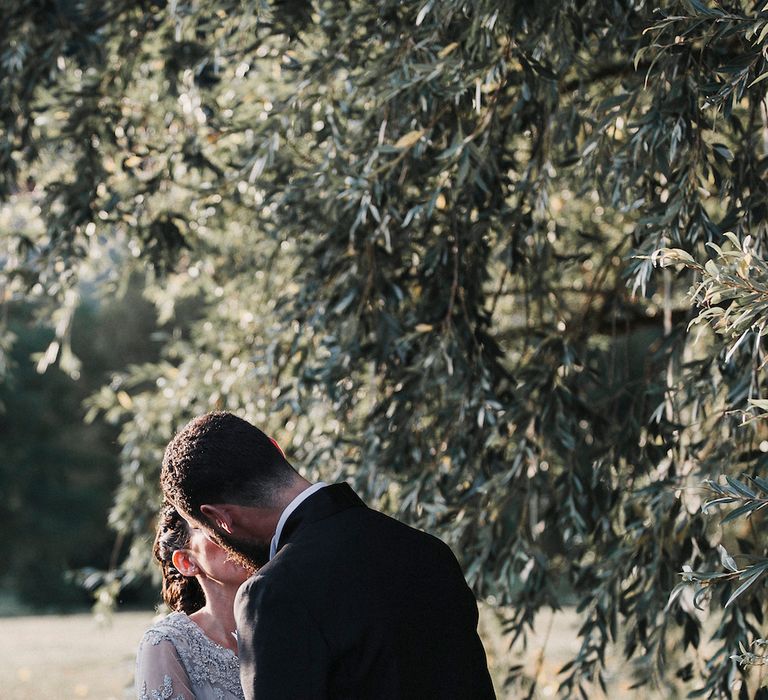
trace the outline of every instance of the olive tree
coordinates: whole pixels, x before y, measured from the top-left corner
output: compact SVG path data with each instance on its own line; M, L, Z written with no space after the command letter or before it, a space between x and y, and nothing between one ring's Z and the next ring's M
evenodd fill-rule
M444 538L458 552L475 593L504 610L514 639L524 640L539 610L573 602L582 617L579 651L560 673L566 698L604 681L606 654L615 643L635 664L638 684L686 684L699 695L725 698L743 674L729 656L760 633L765 598L754 585L729 606L710 606L715 642L706 644L703 619L681 587L679 574L721 566L721 531L703 509L705 480L759 474L768 446L762 422L742 419L763 400L760 328L744 326L737 343L705 323L731 304L760 311L752 290L709 299L703 322L688 330L699 312L686 293L731 233L758 261L766 243L766 9L759 3L645 2L641 0L504 2L490 0L202 2L64 2L54 7L32 0L3 6L0 46L0 181L8 206L32 206L41 224L34 230L5 232L4 295L49 299L57 336L41 362L77 366L67 341L71 315L83 285L114 295L127 275L141 271L166 333L161 361L127 368L90 400L91 418L120 425L123 471L110 522L127 544L123 564L99 579L106 598L148 569L148 535L159 499L157 475L164 444L190 416L216 407L232 410L273 432L294 462L312 476L349 479L373 503ZM740 535L741 550L759 557L766 549L757 532ZM509 681L535 694L537 681L513 667ZM728 580L724 603L738 584Z

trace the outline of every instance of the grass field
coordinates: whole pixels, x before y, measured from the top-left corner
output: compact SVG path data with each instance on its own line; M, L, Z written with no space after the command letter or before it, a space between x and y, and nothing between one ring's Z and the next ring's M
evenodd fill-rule
M109 621L99 622L92 614L52 616L32 616L0 618L0 699L5 700L64 700L86 698L97 700L124 700L135 697L132 690L135 650L144 631L150 624L153 617L151 612L116 613Z
M28 616L0 618L0 699L5 700L127 700L135 697L132 689L135 651L145 629L152 623L153 612L118 612L102 623L90 614L55 616ZM542 646L546 646L546 656L540 667L539 698L555 697L558 683L557 670L576 648L577 619L571 611L556 614L542 613L540 635L533 638L525 655L511 654L492 615L484 614L481 619L481 630L499 698L508 697L501 690L505 669L509 664L524 662L531 670L536 667ZM611 694L623 698L662 698L647 689L636 694L628 690L628 680L618 663L611 676ZM591 697L604 698L602 693L596 690Z

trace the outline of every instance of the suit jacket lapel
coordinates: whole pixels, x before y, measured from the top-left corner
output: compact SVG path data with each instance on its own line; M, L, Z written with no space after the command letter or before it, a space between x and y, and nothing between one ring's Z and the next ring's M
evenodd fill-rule
M284 526L277 545L277 552L299 531L310 524L321 520L352 507L365 507L364 503L346 483L339 483L330 485L321 489L304 500L289 517Z

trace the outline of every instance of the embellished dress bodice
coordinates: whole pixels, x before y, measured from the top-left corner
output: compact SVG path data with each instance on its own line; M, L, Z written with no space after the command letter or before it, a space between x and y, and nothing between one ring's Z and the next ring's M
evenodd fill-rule
M239 674L239 661L237 655L209 639L198 625L185 614L176 612L160 620L146 632L139 646L136 670L136 691L139 700L244 700Z

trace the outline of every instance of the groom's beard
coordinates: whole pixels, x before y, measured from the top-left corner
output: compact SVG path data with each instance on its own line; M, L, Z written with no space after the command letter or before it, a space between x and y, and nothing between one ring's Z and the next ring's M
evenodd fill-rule
M235 537L226 533L216 532L215 534L219 544L228 554L229 558L250 571L256 571L266 564L269 560L270 542L264 543Z

